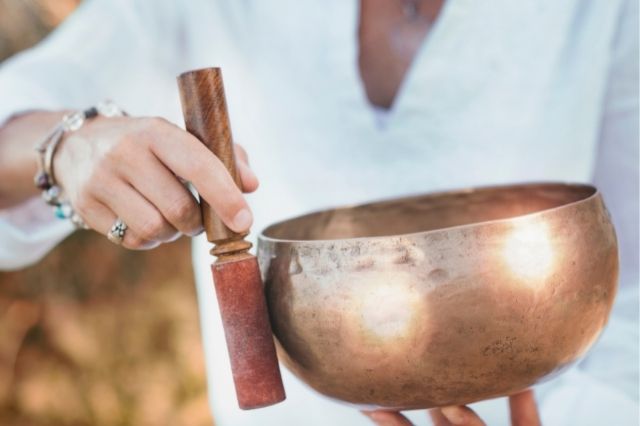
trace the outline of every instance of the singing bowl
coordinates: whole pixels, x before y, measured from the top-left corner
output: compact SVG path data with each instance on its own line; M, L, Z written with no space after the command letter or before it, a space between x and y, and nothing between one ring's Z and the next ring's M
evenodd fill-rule
M269 226L259 238L258 251L272 325L281 362L304 382L323 395L366 408L412 409L461 404L516 393L556 374L582 357L596 339L608 319L617 287L618 258L615 232L600 193L593 186L561 184L526 184L423 195L313 213Z

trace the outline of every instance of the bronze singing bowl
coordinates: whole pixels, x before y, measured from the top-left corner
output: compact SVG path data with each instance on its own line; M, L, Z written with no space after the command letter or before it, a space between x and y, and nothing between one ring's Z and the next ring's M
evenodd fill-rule
M466 403L515 393L556 374L586 353L605 325L616 293L618 262L616 236L600 193L591 185L533 184L475 189L411 197L314 213L269 226L261 235L258 249L272 323L280 359L295 375L322 394L363 407L413 409Z

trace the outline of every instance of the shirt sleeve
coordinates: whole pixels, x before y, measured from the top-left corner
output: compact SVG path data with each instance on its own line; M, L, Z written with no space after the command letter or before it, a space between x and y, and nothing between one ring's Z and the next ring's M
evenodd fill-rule
M167 0L86 0L63 24L41 43L7 60L0 65L0 126L16 114L34 110L84 109L104 99L111 99L133 115L165 115L159 106L174 102L167 102L167 88L173 85L183 50L180 45L181 18L180 3ZM0 211L0 270L23 267L38 260L73 230L66 221L57 221L43 202L33 199L21 205Z
M604 424L637 425L639 420L638 388L639 378L638 288L639 284L638 268L639 172L638 161L639 127L638 92L638 0L629 0L621 10L619 25L612 52L608 86L604 104L600 137L594 174L594 183L601 192L612 217L618 238L620 261L619 290L609 322L604 332L589 354L575 369L558 379L561 383L542 392L541 407L544 424L557 425L600 425Z

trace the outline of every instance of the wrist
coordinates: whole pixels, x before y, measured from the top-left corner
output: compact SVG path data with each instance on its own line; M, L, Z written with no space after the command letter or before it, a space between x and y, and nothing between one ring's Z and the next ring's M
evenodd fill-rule
M7 208L21 203L32 197L38 195L39 191L33 186L33 178L37 170L37 164L34 158L34 149L38 142L56 123L60 121L65 112L32 111L17 115L0 127L0 208Z
M123 111L110 101L100 103L95 107L65 115L60 122L41 143L36 146L38 170L34 178L35 186L42 191L42 197L47 204L51 205L54 209L55 216L61 219L69 219L77 228L87 228L84 222L74 210L71 204L57 180L54 165L55 156L65 137L81 129L86 123L95 119L99 116L110 117L125 115Z

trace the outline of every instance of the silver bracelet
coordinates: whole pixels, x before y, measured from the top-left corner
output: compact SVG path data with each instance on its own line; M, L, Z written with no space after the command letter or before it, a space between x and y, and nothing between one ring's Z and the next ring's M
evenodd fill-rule
M89 120L99 115L106 117L124 116L127 114L111 101L106 100L91 108L65 115L61 121L47 137L35 148L38 153L38 172L34 180L37 187L42 190L42 197L46 203L53 206L56 217L63 219L68 219L78 228L88 229L87 226L65 198L62 190L56 181L53 166L53 159L56 152L65 135L78 130Z

